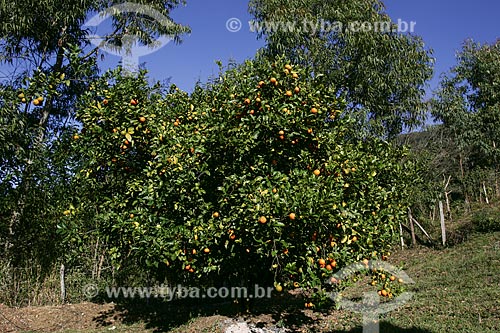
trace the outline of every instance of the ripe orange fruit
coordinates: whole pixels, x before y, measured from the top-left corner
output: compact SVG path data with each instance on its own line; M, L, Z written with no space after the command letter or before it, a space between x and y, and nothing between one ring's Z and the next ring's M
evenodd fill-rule
M300 285L296 280L293 284L293 285L295 288L299 288Z
M40 101L38 99L34 99L36 100L33 100L33 105L37 106L40 105Z
M307 134L312 134L313 130L312 128L309 128L307 132L309 133Z
M194 269L192 268L190 268L189 271L190 273L194 273Z
M260 222L258 223L264 224L268 221L267 220L265 216L261 216L258 221Z
M315 114L319 111L317 109L313 107L311 110L311 113Z
M259 81L258 86L259 88L263 86L264 84L265 86L265 82L263 81Z
M256 103L261 103L261 98L257 97L255 100Z
M176 120L173 124L174 126L178 126L179 124Z
M289 218L292 220L295 220L296 216L296 214L292 212L292 213L289 214Z
M381 294L383 297L387 297L388 296L388 292L384 289L382 291L381 289Z
M197 253L196 249L192 249L192 254L194 255L198 254Z
M131 219L134 218L134 214L131 213L129 216Z
M280 135L279 138L282 140L284 140L284 135Z
M333 269L331 265L329 264L328 264L324 267L329 271L331 271Z
M138 103L139 102L135 99L131 99L130 103L132 106L136 106Z
M189 264L185 266L185 270L189 271L191 268L191 264L190 266Z
M299 87L295 87L294 92L298 94L300 92L300 88Z
M278 134L282 136L283 135L286 133L282 130L280 130Z
M204 248L203 252L204 250L204 253L209 253L210 251L210 249L208 248Z
M319 259L318 262L319 265L325 265L326 263L327 262L323 259Z
M289 252L289 250L288 249L284 249L283 252L286 256Z
M297 73L293 73L292 76L295 80L296 79L298 78L298 74Z
M270 80L271 83L275 85L277 85L278 82L276 78L272 77Z
M236 235L235 234L231 234L229 238L232 240L235 240L236 239Z
M251 100L248 98L247 97L244 101L245 104L247 105L251 103Z
M319 172L321 171L317 169L313 171L313 173L315 176L319 176L321 172Z
M363 262L364 265L368 265L369 261L368 259L364 259Z
M292 69L292 66L288 64L286 66L285 64L285 69L290 70Z
M285 95L289 97L291 97L293 95L292 91L288 91L290 90L286 91Z
M392 275L391 275L389 279L391 280L389 281L395 281L396 279L396 277Z
M146 118L142 116L139 118L140 123L141 122L142 123L146 122Z
M398 281L398 283L404 283L404 280L401 278L399 278Z
M273 188L272 191L273 193L277 193L277 189L275 188Z
M254 115L255 111L254 110L250 110L249 113L250 115Z
M357 237L355 235L354 237L353 235L352 242L356 242L357 241Z
M219 217L219 213L217 212L215 212L211 215L215 218L218 218Z
M102 103L105 107L108 103L108 100L106 99L104 99Z
M385 280L386 279L386 275L385 274L381 274L381 276L380 276L382 280Z
M117 128L113 128L112 132L115 133L119 132L118 131L118 129Z

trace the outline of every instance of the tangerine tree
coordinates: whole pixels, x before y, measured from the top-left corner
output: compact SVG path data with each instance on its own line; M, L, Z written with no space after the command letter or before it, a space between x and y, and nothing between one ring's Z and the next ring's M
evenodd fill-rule
M345 102L323 76L308 69L290 65L285 59L279 58L272 61L249 61L226 72L205 86L198 86L191 95L172 87L167 91L158 86L149 86L144 72L139 78L123 77L119 70L109 73L96 82L85 95L77 115L84 128L73 136L74 146L86 162L78 174L80 184L94 189L95 199L74 204L75 210L61 227L69 239L83 227L77 224L79 214L95 213L95 229L105 240L111 256L120 270L132 262L156 269L172 281L212 285L218 281L276 286L277 290L297 288L321 288L336 270L357 260L387 256L398 223L407 213L407 192L411 170L399 161L406 152L378 139L359 140L354 130L354 120L345 111Z

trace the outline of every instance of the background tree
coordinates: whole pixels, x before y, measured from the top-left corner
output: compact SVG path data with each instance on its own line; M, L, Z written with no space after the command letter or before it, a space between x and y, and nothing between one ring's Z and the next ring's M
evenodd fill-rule
M0 209L0 241L4 257L15 266L31 265L47 260L52 261L57 259L57 243L56 227L64 209L74 196L85 196L89 193L76 193L68 185L74 173L74 168L78 163L78 158L69 151L68 140L79 125L74 119L77 100L88 88L98 75L97 61L99 53L98 48L91 48L86 36L88 31L82 26L87 18L112 6L112 2L99 0L74 2L54 0L43 1L5 2L0 3L0 60L8 73L0 87L0 136L2 143L0 150ZM168 34L179 42L182 34L188 32L189 28L172 22L168 25L161 24L149 16L130 12L113 12L111 17L113 30L106 37L109 42L118 46L125 35L136 35L143 44L150 44L159 35ZM168 18L172 9L184 2L180 0L136 2L156 10ZM43 264L48 270L52 265Z
M498 167L500 160L500 152L498 148L500 137L500 42L482 45L469 40L465 42L462 50L457 57L458 64L450 70L448 74L444 76L431 104L433 114L435 119L442 122L444 133L452 138L458 153L457 159L459 170L458 178L462 184L463 196L467 202L471 200L471 196L478 198L484 195L485 199L493 194L499 197L498 172Z
M406 127L413 128L421 122L426 112L422 102L424 95L424 85L432 76L432 59L421 38L414 35L399 33L396 25L385 12L382 1L376 0L325 1L319 0L250 0L250 12L255 18L255 26L260 28L257 34L266 40L266 46L262 53L266 56L284 53L295 62L310 65L317 71L327 75L329 84L335 87L338 93L346 93L351 112L357 116L361 130L380 135L394 137ZM376 25L387 24L388 31L353 31L347 27L354 22ZM326 27L323 32L321 26Z

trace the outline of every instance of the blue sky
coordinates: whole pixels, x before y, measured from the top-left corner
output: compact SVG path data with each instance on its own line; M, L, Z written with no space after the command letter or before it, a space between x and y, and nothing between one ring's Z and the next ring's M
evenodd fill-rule
M176 9L172 14L175 21L191 26L193 33L184 37L184 41L181 45L168 44L154 53L139 59L146 64L153 79L164 80L169 78L182 89L190 91L197 80L205 81L209 76L217 74L218 70L215 61L222 60L225 64L230 58L239 62L253 57L257 49L263 46L263 41L256 38L256 34L249 31L248 22L251 18L247 12L247 1L229 0L187 0L187 6ZM395 20L416 21L415 34L422 36L427 46L434 50L436 76L430 83L430 89L436 87L439 75L455 64L455 55L467 37L480 42L494 42L500 35L500 1L496 0L459 1L447 0L421 0L417 1L385 0L387 13ZM243 21L243 27L238 33L229 32L226 28L227 20L234 17ZM120 58L109 55L105 63L115 65Z

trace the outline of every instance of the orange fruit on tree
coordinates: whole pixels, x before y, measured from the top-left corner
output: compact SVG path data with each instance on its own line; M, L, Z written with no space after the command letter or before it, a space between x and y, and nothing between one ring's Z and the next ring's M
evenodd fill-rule
M298 74L297 73L293 73L292 76L295 80L296 79L298 78Z
M280 140L284 140L284 135L281 135L279 136Z
M174 126L178 126L179 124L176 120L173 124Z
M317 169L313 171L313 173L315 176L319 176L321 172L319 172L321 171Z
M272 191L273 193L277 193L277 189L275 188L273 188Z
M259 88L263 86L264 84L265 86L265 82L263 81L259 81L258 86Z
M309 128L307 132L309 133L307 134L312 134L313 130L312 128Z
M218 212L215 212L211 215L215 218L218 218L220 216Z
M396 277L392 275L391 275L389 279L391 280L389 281L395 281L396 279Z
M229 238L232 240L235 240L236 239L236 235L235 234L231 234Z
M295 93L299 93L300 92L300 88L299 87L295 87L294 91Z
M143 123L146 122L146 118L143 116L142 115L139 119L139 122Z
M277 85L278 82L276 78L272 77L270 80L271 83L275 85Z
M257 97L255 100L256 103L261 103L262 99L261 101L261 98Z
M331 265L329 264L328 264L324 267L329 271L331 271L333 269Z
M318 262L319 265L325 265L326 263L327 262L323 259L319 259Z
M247 97L244 101L245 104L247 105L251 103L251 100L248 98Z
M384 289L382 291L381 289L381 294L383 297L387 297L388 296L388 292Z
M260 222L258 223L265 224L267 222L267 218L265 216L261 216L258 221Z
M210 251L210 249L208 248L204 248L203 252L204 250L204 253L209 253Z
M105 107L108 103L108 100L106 99L104 99L102 103Z
M286 91L285 95L289 97L291 97L293 95L292 91L288 91L290 90Z
M130 104L130 105L135 106L139 103L138 102L136 99L131 99Z
M311 107L311 113L315 114L319 112L318 111L314 106L312 109Z
M290 70L292 70L292 66L288 64L286 64L285 67L285 69Z
M285 134L286 133L282 130L280 130L278 134L281 136Z
M296 214L292 212L292 213L289 214L289 218L292 220L295 220L296 216Z

